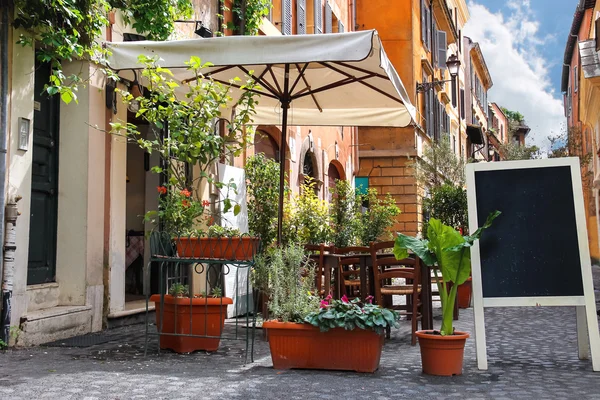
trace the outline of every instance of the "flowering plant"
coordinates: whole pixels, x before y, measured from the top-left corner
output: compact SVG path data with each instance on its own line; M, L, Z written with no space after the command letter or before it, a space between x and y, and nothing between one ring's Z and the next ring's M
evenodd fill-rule
M201 202L195 199L192 194L188 189L179 190L174 188L170 189L164 186L158 186L157 190L160 196L159 199L158 211L149 213L145 219L151 219L155 214L163 222L165 231L174 233L176 232L183 235L192 233L194 227L199 221L205 210L211 204L205 200Z
M364 303L358 298L351 301L344 295L341 300L333 300L330 294L321 303L319 311L308 314L303 321L319 328L321 332L325 332L333 328L343 328L347 330L352 330L357 328L373 330L380 335L387 327L399 327L398 321L400 317L396 311L382 308L372 303L373 296L368 296Z

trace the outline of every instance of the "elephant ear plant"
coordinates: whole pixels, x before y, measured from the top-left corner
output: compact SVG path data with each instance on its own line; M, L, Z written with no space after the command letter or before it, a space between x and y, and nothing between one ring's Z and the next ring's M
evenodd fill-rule
M466 281L470 275L470 248L476 240L480 238L483 230L491 226L494 219L501 214L498 210L489 215L484 225L478 229L471 236L463 236L451 226L445 225L439 220L434 218L430 219L427 231L427 239L419 239L401 234L395 239L394 254L397 259L407 258L409 250L413 252L422 260L425 265L432 267L437 266L434 270L435 278L440 295L442 307L442 325L439 332L442 336L454 334L453 319L453 312L458 286ZM447 291L449 283L453 283L451 289ZM438 273L438 268L442 275L440 279Z

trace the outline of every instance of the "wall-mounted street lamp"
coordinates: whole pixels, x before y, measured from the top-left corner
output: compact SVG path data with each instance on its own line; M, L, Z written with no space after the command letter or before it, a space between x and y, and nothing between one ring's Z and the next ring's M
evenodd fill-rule
M423 92L427 91L431 89L436 85L452 81L457 77L461 63L457 55L453 53L448 59L446 63L451 79L447 80L441 80L429 82L417 83L417 92Z

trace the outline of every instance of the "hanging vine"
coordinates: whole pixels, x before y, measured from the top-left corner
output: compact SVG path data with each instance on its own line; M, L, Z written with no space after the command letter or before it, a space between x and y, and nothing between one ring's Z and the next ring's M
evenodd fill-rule
M22 29L17 41L20 45L35 47L37 60L52 64L52 74L45 88L46 92L51 95L59 94L62 100L67 104L73 101L77 102L77 90L80 85L85 85L86 81L81 74L64 75L62 62L80 59L89 60L101 66L106 65L106 52L101 45L102 29L108 25L108 14L111 9L118 8L122 10L127 23L131 23L136 30L152 40L166 40L174 30L174 21L179 18L190 18L194 12L191 0L13 0L15 11L14 27ZM103 69L110 76L114 76L109 69Z
M222 24L222 28L231 30L238 35L257 35L263 19L269 15L272 5L272 0L220 0L224 11L231 11L233 15L233 21L226 21L226 23ZM219 15L220 19L224 20L223 16ZM227 7L230 3L231 8Z

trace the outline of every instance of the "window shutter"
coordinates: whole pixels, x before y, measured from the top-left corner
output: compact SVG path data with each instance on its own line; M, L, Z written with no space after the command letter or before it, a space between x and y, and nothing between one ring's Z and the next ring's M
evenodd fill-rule
M446 69L447 51L447 37L446 32L442 31L437 31L438 47L438 67L441 69Z
M465 91L464 89L460 89L460 106L461 104L460 110L460 114L461 119L465 119Z
M342 33L346 31L345 30L343 23L340 21L338 21L338 33Z
M438 49L438 43L437 26L435 21L434 19L431 33L429 34L433 33L433 38L431 46L432 65L435 67L437 62L438 54L437 55Z
M427 40L426 42L427 28L426 9L424 1L426 0L421 0L421 29L422 41L424 44L426 48L427 46L426 47Z
M315 29L315 33L319 34L323 33L323 28L322 7L322 1L320 0L314 0L314 13Z
M327 33L331 33L333 32L332 28L333 18L333 14L332 9L328 1L325 4L325 32Z
M426 25L427 29L426 34L426 46L428 50L431 50L432 43L431 42L432 23L431 14L431 9L428 7L426 7Z
M296 0L296 4L297 34L306 34L307 32L306 27L307 23L306 12L306 0Z
M282 34L287 35L292 35L292 0L282 0Z
M452 105L453 107L457 107L457 90L456 79L452 78L451 82L452 100Z

